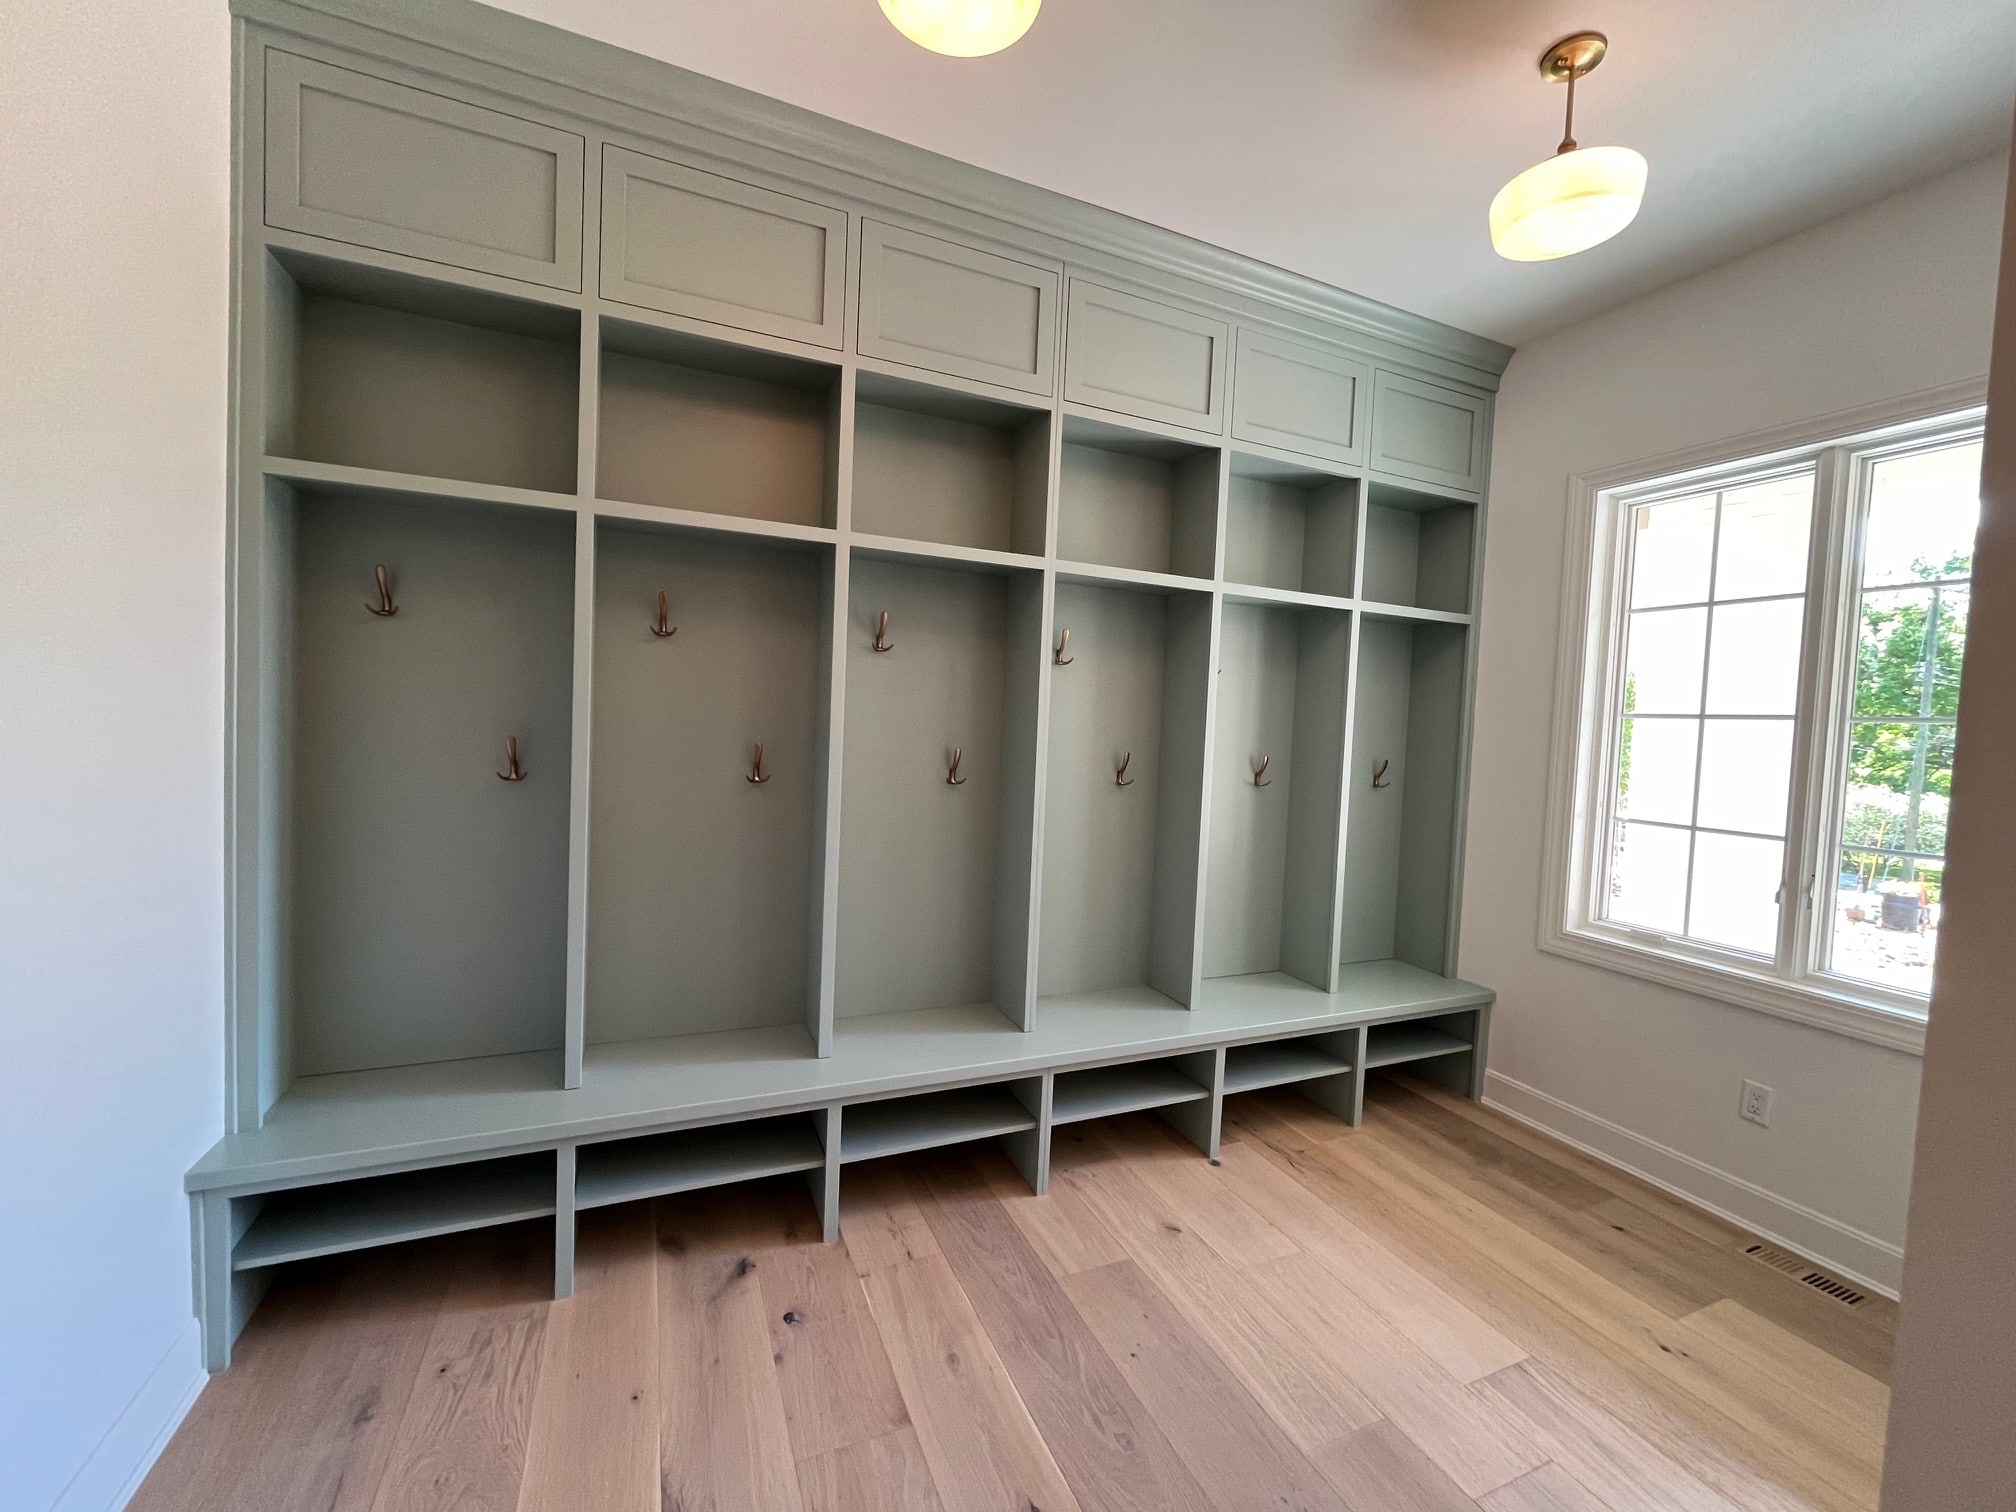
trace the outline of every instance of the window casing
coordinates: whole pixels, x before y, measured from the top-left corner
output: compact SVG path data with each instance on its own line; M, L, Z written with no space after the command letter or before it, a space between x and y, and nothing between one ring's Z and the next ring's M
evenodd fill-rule
M1966 573L1913 571L1895 585L1863 577L1875 500L1913 458L1954 466L1954 449L1980 442L1983 411L1951 394L1931 417L1855 416L1811 439L1790 433L1576 481L1567 558L1540 945L1558 953L1910 1050L1922 1048L1927 970L1870 954L1884 906L1902 912L1936 895L1934 835L1943 851L1943 802L1926 787L1950 755ZM1897 791L1857 789L1851 814L1850 780L1874 769ZM1858 663L1887 657L1879 680L1864 666L1857 708ZM1922 624L1926 646L1914 672L1909 645ZM1699 678L1680 670L1698 649ZM1929 960L1925 939L1904 942Z

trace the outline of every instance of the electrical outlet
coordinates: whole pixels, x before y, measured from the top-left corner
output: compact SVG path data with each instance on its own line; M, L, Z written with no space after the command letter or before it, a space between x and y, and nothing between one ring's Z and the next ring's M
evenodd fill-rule
M1771 1088L1750 1080L1745 1080L1742 1084L1740 1114L1743 1119L1765 1127L1769 1126L1773 1092Z

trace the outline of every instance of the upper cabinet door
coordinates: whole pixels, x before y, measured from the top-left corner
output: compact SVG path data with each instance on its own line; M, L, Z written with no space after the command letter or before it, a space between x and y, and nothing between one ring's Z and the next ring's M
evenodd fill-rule
M1217 434L1224 432L1224 395L1229 329L1226 323L1076 278L1071 280L1067 319L1066 400Z
M581 289L584 140L573 133L278 51L266 54L265 216L268 225L569 290Z
M1363 461L1362 417L1368 407L1371 367L1336 351L1243 328L1239 329L1232 418L1233 438L1350 464Z
M1372 425L1372 468L1395 476L1435 485L1450 492L1482 495L1486 400L1480 395L1469 394L1381 370L1376 372Z
M845 211L608 145L604 155L600 293L606 299L832 348L841 347L847 222Z
M857 347L861 354L1046 396L1054 394L1056 321L1060 277L1056 271L869 220L863 225L862 296Z

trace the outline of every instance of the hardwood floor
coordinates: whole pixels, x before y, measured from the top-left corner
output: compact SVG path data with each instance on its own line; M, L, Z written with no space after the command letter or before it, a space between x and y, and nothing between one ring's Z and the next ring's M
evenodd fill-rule
M528 1228L437 1240L304 1266L277 1285L240 1343L237 1365L212 1381L131 1505L134 1512L1117 1512L1192 1509L1376 1512L1758 1512L1876 1507L1895 1307L1877 1297L1851 1309L1743 1255L1742 1232L1477 1106L1415 1081L1375 1081L1358 1130L1288 1093L1232 1101L1221 1167L1145 1116L1059 1131L1052 1195L1035 1199L1001 1155L983 1147L902 1158L849 1173L839 1245L825 1247L797 1178L584 1214L575 1299L545 1301L544 1237Z

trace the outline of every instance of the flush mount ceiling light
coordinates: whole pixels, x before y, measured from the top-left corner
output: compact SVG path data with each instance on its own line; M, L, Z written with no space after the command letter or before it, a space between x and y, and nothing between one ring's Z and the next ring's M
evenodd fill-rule
M886 17L903 35L928 50L955 57L975 57L995 53L1013 44L1027 32L1040 9L1041 0L878 0Z
M1503 258L1520 261L1542 261L1570 255L1610 239L1631 223L1640 208L1648 171L1645 158L1634 149L1614 146L1579 148L1572 134L1576 80L1599 65L1607 50L1607 40L1601 33L1583 32L1563 39L1545 51L1539 69L1547 81L1567 84L1566 124L1556 155L1520 173L1500 190L1490 205L1489 218L1493 247Z

